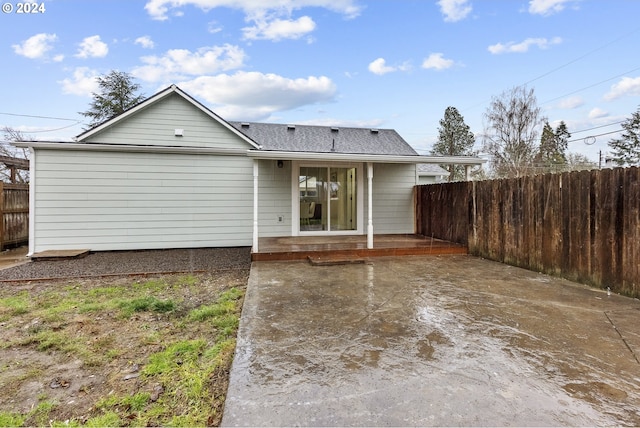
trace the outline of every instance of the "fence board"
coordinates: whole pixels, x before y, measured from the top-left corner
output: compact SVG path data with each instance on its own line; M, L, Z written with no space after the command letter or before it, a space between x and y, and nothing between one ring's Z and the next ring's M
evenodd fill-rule
M632 167L544 175L467 183L449 183L417 186L417 233L468 245L471 254L563 277L640 298L640 168Z
M2 221L0 229L0 250L28 242L29 222L29 188L28 184L13 184L0 182L0 217Z

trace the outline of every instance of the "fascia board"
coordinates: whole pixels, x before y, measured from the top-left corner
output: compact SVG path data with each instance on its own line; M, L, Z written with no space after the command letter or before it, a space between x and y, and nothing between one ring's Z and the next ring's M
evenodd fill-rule
M444 157L432 156L373 155L367 154L324 153L310 152L293 152L271 151L258 151L250 150L247 156L258 159L306 160L323 161L339 161L362 162L385 163L397 163L418 164L422 163L443 164L472 165L481 165L487 161L481 158L460 156L448 156Z
M122 152L148 153L191 154L216 155L239 156L246 156L248 150L244 149L232 149L216 148L196 147L162 146L125 145L115 144L91 143L64 142L14 142L12 145L23 148L31 148L39 150L62 150L85 151Z

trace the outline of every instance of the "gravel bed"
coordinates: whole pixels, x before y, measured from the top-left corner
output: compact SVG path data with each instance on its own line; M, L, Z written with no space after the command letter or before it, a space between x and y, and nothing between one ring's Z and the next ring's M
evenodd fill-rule
M250 257L250 247L242 248L210 248L163 250L129 251L101 252L92 253L83 258L66 260L42 261L34 261L18 266L0 270L0 281L52 278L68 278L92 276L137 274L148 273L160 273L199 271L213 271L221 269L249 269L251 264Z

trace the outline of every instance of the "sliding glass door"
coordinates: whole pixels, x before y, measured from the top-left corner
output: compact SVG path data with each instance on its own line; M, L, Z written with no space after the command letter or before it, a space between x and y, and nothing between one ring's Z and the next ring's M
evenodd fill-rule
M300 212L300 232L325 231L329 232L338 231L356 231L358 227L357 220L358 216L357 207L357 167L331 167L301 166L298 179Z

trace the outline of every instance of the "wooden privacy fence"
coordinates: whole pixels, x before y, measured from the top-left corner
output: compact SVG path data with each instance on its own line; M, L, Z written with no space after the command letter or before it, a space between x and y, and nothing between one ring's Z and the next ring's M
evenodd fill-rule
M468 245L471 254L592 285L635 297L640 297L640 168L632 167L531 176L522 178L416 186L417 233Z
M0 251L8 247L15 246L28 242L29 222L29 184L13 184L0 182L0 215L2 219L2 226L0 229Z

